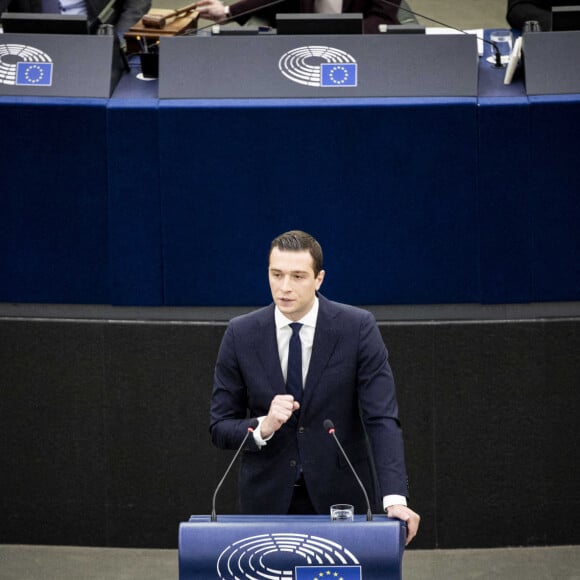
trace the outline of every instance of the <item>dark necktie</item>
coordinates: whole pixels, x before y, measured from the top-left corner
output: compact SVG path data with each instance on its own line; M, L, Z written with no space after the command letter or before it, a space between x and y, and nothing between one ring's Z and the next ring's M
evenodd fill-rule
M293 395L294 399L300 402L302 398L303 387L302 386L302 352L300 336L301 323L291 323L292 334L289 345L287 376L287 393Z

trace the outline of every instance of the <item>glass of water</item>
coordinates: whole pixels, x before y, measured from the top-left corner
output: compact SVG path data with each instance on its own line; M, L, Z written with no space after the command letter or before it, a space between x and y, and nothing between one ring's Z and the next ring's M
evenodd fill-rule
M502 65L507 65L509 61L513 46L513 38L511 30L501 29L491 31L490 36L490 41L497 46L500 52ZM495 52L492 46L491 48L491 55L486 58L488 62L495 64Z
M353 505L347 504L335 504L330 506L330 514L332 522L350 522L354 521L354 509Z

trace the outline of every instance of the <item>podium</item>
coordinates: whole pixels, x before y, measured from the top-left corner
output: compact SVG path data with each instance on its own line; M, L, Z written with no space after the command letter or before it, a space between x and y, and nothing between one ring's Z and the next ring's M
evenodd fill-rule
M367 521L365 516L356 516L353 522L332 522L329 516L313 515L223 515L212 523L209 516L193 516L179 527L179 580L208 580L214 578L224 580L311 580L322 577L349 580L401 580L406 528L404 522L375 514L373 521Z

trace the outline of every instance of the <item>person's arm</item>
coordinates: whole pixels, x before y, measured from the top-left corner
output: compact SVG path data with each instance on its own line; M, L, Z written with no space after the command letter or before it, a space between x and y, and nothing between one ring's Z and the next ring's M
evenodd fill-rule
M225 5L224 3L219 0L200 0L197 4L196 10L197 9L201 18L203 18L217 22L227 19L230 15L230 7Z
M388 354L373 316L368 312L361 323L360 338L360 351L358 365L359 401L364 422L371 444L380 488L383 494L383 505L388 516L405 521L407 525L407 544L412 540L418 531L420 516L406 505L407 481L402 434L398 416L398 408L394 382L388 359Z
M222 449L237 449L246 433L246 425L250 422L247 416L248 404L248 398L247 389L238 363L236 351L236 339L234 327L231 323L227 328L221 343L215 367L213 388L210 405L210 432L213 444ZM251 437L248 441L248 448L258 451L259 447Z
M508 6L506 18L512 28L520 30L522 29L526 21L538 21L542 30L547 31L551 29L551 11L548 2L524 0L508 0Z
M380 0L363 0L360 10L363 14L363 28L365 34L374 34L379 32L379 24L385 24L390 25L395 24L399 24L397 7L400 4L400 0L391 0L396 6L392 6L385 3Z
M268 9L273 0L240 0L230 5L226 5L220 0L200 0L196 5L201 17L218 22L231 18L241 25L245 24L252 16L257 15ZM281 2L275 5L278 7L285 2Z
M241 347L238 341L235 325L231 322L224 335L218 354L214 375L214 383L210 407L210 431L213 443L219 448L228 449L237 449L244 434L248 421L248 389L245 376L240 367L238 358ZM257 452L285 424L300 406L291 395L278 394L270 401L264 401L260 408L255 408L252 416L258 418L259 426L254 432L254 436L248 444L248 448ZM239 334L244 335L243 331Z

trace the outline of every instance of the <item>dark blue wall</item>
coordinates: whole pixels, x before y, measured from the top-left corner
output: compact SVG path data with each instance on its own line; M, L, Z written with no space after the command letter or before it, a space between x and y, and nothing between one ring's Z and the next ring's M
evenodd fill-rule
M303 228L319 238L326 253L326 291L336 299L355 304L513 303L580 299L580 171L580 100L574 97L515 97L491 98L193 101L115 99L92 102L3 98L0 102L0 145L3 155L0 214L0 301L192 306L261 305L269 298L263 281L269 240L286 229Z

